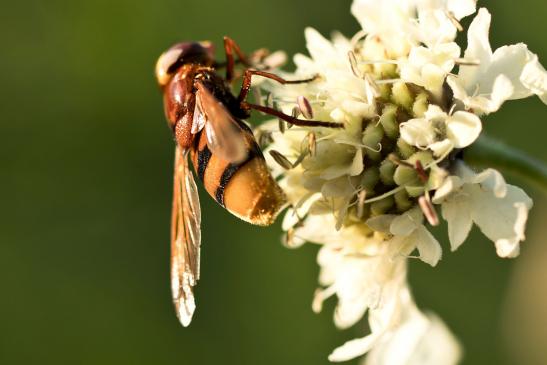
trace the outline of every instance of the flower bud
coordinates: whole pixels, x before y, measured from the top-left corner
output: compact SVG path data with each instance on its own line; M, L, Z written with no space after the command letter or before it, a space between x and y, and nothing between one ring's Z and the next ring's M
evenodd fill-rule
M388 196L388 197L370 204L370 212L372 216L375 216L387 213L391 207L395 204L394 198L392 196Z
M423 93L418 94L412 107L412 111L415 117L419 118L423 118L428 107L428 98L427 94L422 92Z
M414 101L414 97L412 93L404 82L398 82L393 85L392 90L392 101L397 104L400 105L407 110L410 111L412 110L412 106Z
M394 180L394 176L395 170L397 166L390 160L386 159L382 161L382 162L379 169L381 182L382 181L385 185L393 185L395 184Z
M414 204L414 202L409 199L409 196L406 190L401 190L394 194L394 198L397 210L397 211L401 213L406 211L411 208Z
M410 184L414 185L418 183L418 177L416 171L412 168L408 166L400 165L396 169L394 175L394 181L397 185L402 186L408 185Z
M389 104L384 107L380 120L381 125L382 125L386 135L391 138L396 139L399 135L399 125L396 119L397 106Z
M375 123L370 123L366 128L363 135L362 140L363 144L368 147L367 152L371 149L378 150L378 145L384 136L384 131L382 126L374 124Z
M412 146L410 145L401 138L400 137L397 141L397 150L400 156L404 159L406 159L410 157L417 150Z
M373 192L375 187L380 179L380 175L378 167L374 166L370 167L367 167L364 172L363 175L361 182L361 186L368 192Z

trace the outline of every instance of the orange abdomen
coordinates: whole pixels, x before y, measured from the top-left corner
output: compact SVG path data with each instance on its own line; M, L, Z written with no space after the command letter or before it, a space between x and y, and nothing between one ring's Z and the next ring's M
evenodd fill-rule
M205 131L202 131L196 138L191 151L191 158L198 176L203 183L207 192L222 206L241 219L250 223L260 225L269 225L273 223L277 215L282 208L286 201L284 194L269 172L262 154L258 146L251 136L252 146L248 153L247 159L237 164L229 163L211 152L207 145Z

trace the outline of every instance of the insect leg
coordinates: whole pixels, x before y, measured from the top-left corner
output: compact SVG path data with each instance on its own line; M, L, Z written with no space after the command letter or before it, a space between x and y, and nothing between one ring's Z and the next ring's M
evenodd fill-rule
M257 110L266 114L272 115L285 121L290 124L298 126L317 127L340 128L344 128L344 125L341 123L321 121L303 119L299 119L272 108L256 104L249 103L245 101L241 103L241 107L246 110L253 109Z
M242 87L238 97L239 102L244 102L249 92L251 85L252 81L252 77L255 75L260 76L271 79L283 85L288 84L295 84L312 82L318 78L318 75L316 75L307 79L295 80L287 80L279 76L269 72L251 69L246 69L243 78Z
M224 46L226 57L226 81L231 82L234 76L235 61L233 51L236 54L240 62L246 66L250 68L250 64L247 58L239 46L234 40L229 37L225 36L224 39Z

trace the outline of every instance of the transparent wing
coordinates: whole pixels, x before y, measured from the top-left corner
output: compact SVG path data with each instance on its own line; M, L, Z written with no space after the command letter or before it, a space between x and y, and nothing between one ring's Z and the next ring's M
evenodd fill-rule
M202 118L205 120L204 125L208 146L212 153L220 155L225 160L235 163L243 161L247 157L248 151L248 143L245 137L245 133L231 114L226 108L207 88L202 82L197 82L196 105L194 113L194 117L196 120L196 131L198 128L198 121Z
M178 318L184 326L189 326L195 309L193 288L197 283L200 273L200 255L201 233L200 227L201 223L201 213L198 192L193 175L188 167L187 151L183 151L177 146L175 158L174 185L171 230L171 276L172 296Z

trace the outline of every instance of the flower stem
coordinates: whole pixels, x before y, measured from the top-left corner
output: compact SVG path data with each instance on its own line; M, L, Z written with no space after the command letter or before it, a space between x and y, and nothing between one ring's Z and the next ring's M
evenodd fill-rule
M514 174L524 179L547 192L547 165L543 162L507 145L502 142L483 135L471 146L465 150L464 155L465 161L473 165L484 167L493 167L500 170Z

